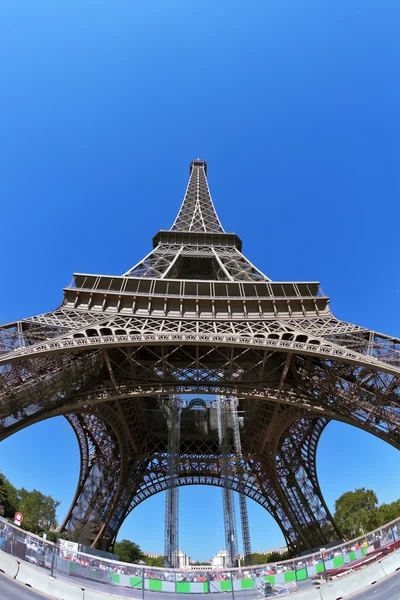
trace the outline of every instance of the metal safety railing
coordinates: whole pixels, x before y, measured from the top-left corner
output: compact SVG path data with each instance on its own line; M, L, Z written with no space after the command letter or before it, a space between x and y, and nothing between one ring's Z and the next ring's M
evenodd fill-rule
M382 527L348 542L328 548L322 548L318 551L298 558L280 561L272 564L226 569L199 566L176 569L159 568L125 563L78 551L73 544L62 547L23 530L0 517L0 550L32 564L36 568L41 569L58 578L82 583L83 587L94 587L98 584L110 586L112 593L125 593L127 587L141 592L135 596L145 598L146 591L170 593L191 593L210 594L220 592L231 592L233 598L236 590L255 590L262 594L266 585L278 591L292 591L307 584L312 585L312 581L328 579L345 570L359 568L400 547L400 518Z

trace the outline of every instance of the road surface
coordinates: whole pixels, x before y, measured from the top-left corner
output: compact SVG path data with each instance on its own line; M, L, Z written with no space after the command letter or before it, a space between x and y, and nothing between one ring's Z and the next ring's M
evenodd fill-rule
M372 586L368 589L352 597L352 600L400 600L400 572L399 572L379 583Z
M0 600L46 600L50 597L40 593L34 591L28 587L0 573Z

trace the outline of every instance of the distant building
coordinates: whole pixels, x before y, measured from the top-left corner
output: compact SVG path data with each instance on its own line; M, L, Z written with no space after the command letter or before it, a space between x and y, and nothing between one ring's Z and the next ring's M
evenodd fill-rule
M143 552L143 555L149 558L162 558L165 556L162 554L160 554L148 552Z
M213 557L212 558L211 563L213 568L226 568L229 560L229 554L227 550L221 550Z
M179 567L177 568L182 568L190 565L190 558L186 553L181 550L179 552L178 550ZM144 555L149 558L164 558L164 554L153 553L149 552L143 552Z
M190 563L190 558L186 553L181 550L179 552L178 550L179 568L182 568L189 567Z

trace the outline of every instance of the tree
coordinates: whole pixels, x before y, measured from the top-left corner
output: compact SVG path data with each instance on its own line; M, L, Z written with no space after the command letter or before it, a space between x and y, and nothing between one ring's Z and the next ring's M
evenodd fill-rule
M52 530L54 531L50 531L46 532L47 534L47 540L54 543L57 543L59 539L70 541L76 541L76 532L66 531L61 532Z
M269 561L267 559L268 555L264 553L253 553L251 554L250 555L250 565L260 565L265 564Z
M347 538L351 539L363 534L376 528L378 521L377 496L373 490L363 488L359 488L352 492L347 492L341 495L335 502L335 511L334 518L338 526Z
M378 507L377 512L377 526L381 526L399 517L400 515L400 500L395 501L389 504L382 504Z
M270 553L252 553L250 556L250 565L259 565L277 563L288 558L288 553L280 554L276 552Z
M282 554L280 554L276 552L272 552L267 555L267 563L275 563L280 562L289 558L288 552L286 552Z
M144 560L144 556L139 546L129 540L124 539L121 541L117 541L114 546L114 553L118 555L121 562L133 563L137 563Z
M37 490L29 492L23 488L18 491L19 503L19 510L24 515L23 528L34 533L39 533L43 531L48 531L57 526L56 515L56 509L60 503L51 497L43 494Z
M18 494L17 490L8 480L1 472L0 474L0 504L4 506L4 517L9 518L13 517L18 510L19 507Z
M163 567L164 565L164 558L162 557L150 557L144 556L143 560L147 565L155 567Z

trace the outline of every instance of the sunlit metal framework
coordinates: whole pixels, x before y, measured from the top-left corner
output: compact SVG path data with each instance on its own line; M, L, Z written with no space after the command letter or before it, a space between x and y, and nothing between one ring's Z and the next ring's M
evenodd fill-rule
M230 404L224 397L218 396L217 401L218 437L219 446L221 457L221 471L223 486L222 492L225 542L225 546L228 553L226 564L227 568L236 566L238 550L234 496L233 492L229 484L229 479L232 460L232 444L229 438L229 430L232 430L232 421L230 411Z
M233 445L234 451L234 458L236 462L236 471L239 482L239 507L243 546L244 560L245 564L247 565L251 564L251 545L249 524L246 497L242 490L244 486L243 477L244 471L246 467L243 458L241 442L238 408L238 400L234 397L229 397L229 406L232 422Z
M84 543L110 548L125 517L143 500L174 485L207 484L235 490L263 505L278 522L292 554L341 537L320 491L316 469L316 450L321 433L331 418L349 423L375 435L398 448L400 444L399 390L400 386L400 340L334 318L328 300L317 282L273 282L243 256L239 236L224 231L216 214L208 188L206 162L198 160L191 163L189 184L178 217L169 231L161 231L153 238L153 250L123 276L75 274L73 283L65 289L62 305L55 311L8 324L0 328L0 422L2 439L36 422L57 415L65 415L76 432L81 452L81 469L78 487L71 508L62 526ZM229 476L224 478L215 407L182 407L178 460L179 468L171 475L166 398L185 393L236 397L243 424L241 431L242 461L232 460Z
M251 559L251 547L249 526L246 497L243 491L245 484L243 480L243 475L246 468L242 455L240 428L236 397L218 396L216 404L217 408L218 434L219 449L221 456L221 472L223 480L222 485L224 486L222 492L225 540L225 546L228 553L226 566L233 567L237 565L238 555L238 537L236 523L234 496L230 480L233 464L238 482L240 517L245 564L249 564Z
M179 487L179 459L181 402L179 397L173 396L165 402L163 402L167 413L167 424L168 434L167 453L166 457L168 468L168 487L166 493L165 516L164 564L166 567L179 568Z

